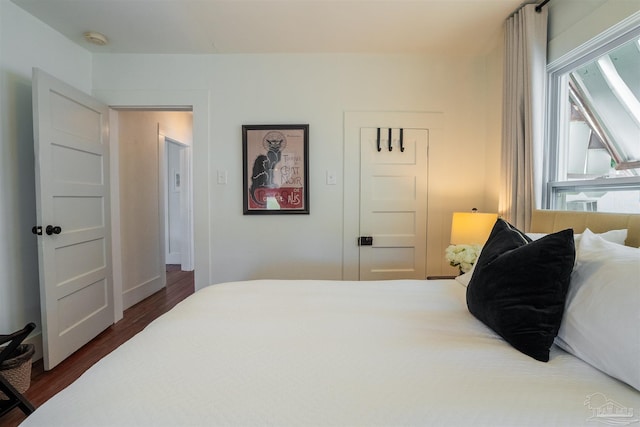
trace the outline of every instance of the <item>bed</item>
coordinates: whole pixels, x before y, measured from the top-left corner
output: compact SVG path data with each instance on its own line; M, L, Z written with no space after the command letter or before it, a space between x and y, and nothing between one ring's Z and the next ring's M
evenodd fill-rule
M635 366L623 368L622 381L553 344L547 362L538 361L516 349L468 310L467 287L457 280L407 280L364 282L308 280L257 280L212 285L195 293L88 370L74 383L48 401L24 421L23 426L167 426L262 425L285 426L464 426L529 426L620 425L638 422L640 392L627 382L635 382ZM640 216L551 212L535 212L531 231L550 235L571 225L585 242L595 234L624 228L627 246L640 246ZM632 352L639 341L637 305L630 310L636 321L620 344ZM638 295L628 295L634 305Z

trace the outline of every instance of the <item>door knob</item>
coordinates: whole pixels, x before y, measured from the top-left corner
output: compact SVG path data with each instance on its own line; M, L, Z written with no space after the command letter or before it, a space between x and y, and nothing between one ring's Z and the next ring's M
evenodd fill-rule
M33 234L38 235L42 235L42 226L33 226L31 231L32 231Z
M48 225L45 230L46 234L49 235L56 234L60 234L61 232L62 231L60 226L56 226Z

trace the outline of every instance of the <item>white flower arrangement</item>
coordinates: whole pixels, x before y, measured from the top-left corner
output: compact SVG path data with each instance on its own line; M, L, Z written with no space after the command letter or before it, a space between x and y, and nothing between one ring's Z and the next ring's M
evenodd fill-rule
M452 245L448 246L445 252L445 255L451 266L455 266L459 267L461 273L465 273L469 271L479 256L482 246L478 244L460 244L456 245Z

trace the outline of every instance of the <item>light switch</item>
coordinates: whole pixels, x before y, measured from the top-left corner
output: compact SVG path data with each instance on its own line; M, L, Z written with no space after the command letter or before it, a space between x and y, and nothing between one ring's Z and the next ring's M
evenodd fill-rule
M337 181L336 172L332 170L327 170L326 175L326 181L327 185L336 185L337 183Z
M225 170L218 170L217 173L217 183L220 184L227 184L227 171Z

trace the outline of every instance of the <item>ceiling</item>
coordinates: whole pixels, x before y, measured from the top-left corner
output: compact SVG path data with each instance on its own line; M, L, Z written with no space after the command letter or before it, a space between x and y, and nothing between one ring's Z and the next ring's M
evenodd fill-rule
M480 54L488 52L500 38L504 20L522 4L524 0L11 0L18 6L83 47L97 53L175 54L248 53L363 53ZM85 31L97 31L107 36L109 43L105 46L91 45L82 38Z

